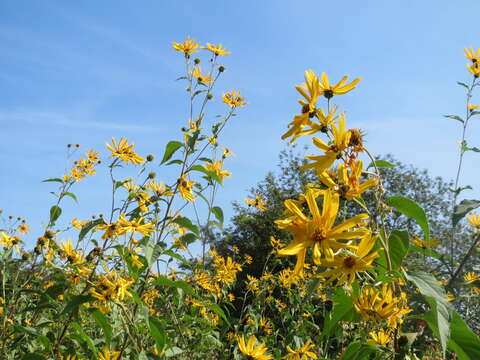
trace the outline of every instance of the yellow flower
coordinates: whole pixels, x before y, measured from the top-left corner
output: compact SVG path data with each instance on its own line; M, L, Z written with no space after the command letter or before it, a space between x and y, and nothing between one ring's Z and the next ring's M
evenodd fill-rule
M89 150L86 154L88 160L92 162L98 162L99 160L99 154L96 150L92 149L93 150Z
M213 163L209 163L203 166L208 170L214 172L222 181L224 177L230 177L231 175L230 171L222 170L223 162L219 160Z
M471 111L473 111L477 109L480 109L480 105L476 105L468 104L468 109Z
M402 323L402 317L412 311L410 310L406 304L406 296L403 292L400 298L395 296L391 285L384 282L381 288L365 287L362 291L361 295L354 301L355 310L362 315L365 320L374 321L386 320L391 327L395 327L397 323Z
M351 218L335 226L334 225L339 206L339 195L329 190L319 190L308 188L305 196L312 218L307 217L297 205L295 201L289 200L284 202L290 216L283 220L277 220L276 223L279 228L291 232L294 236L293 241L286 247L276 252L280 256L286 256L297 255L297 264L294 271L298 274L303 270L306 250L313 245L313 259L316 264L320 264L323 255L328 262L333 261L335 252L342 248L353 249L354 247L347 243L340 242L337 240L349 240L364 237L369 231L365 228L347 231L358 226L362 221L368 218L368 214L361 214ZM322 213L320 213L316 200L319 195L323 195L323 202Z
M73 218L70 222L71 225L78 230L81 230L83 226L84 226L90 221L88 220L78 220L77 218Z
M187 174L183 174L178 180L178 189L182 198L189 202L194 202L195 200L195 196L194 196L192 188L196 181L186 180Z
M144 217L141 217L128 221L122 213L118 220L118 224L121 229L121 233L132 232L137 232L143 235L149 237L150 233L155 232L155 225L152 223L142 223Z
M295 86L296 90L305 98L306 102L303 100L299 100L299 102L302 107L302 113L306 113L309 114L315 111L316 103L320 94L320 83L318 78L312 70L306 70L304 76L305 82L300 85Z
M256 278L252 276L247 274L247 280L245 281L246 287L247 285L247 290L253 292L257 292L259 289L259 280Z
M102 351L97 353L99 360L118 360L118 358L120 354L121 353L117 351L113 351L106 348L105 347Z
M446 294L446 298L448 302L451 302L455 300L455 296L454 295L451 291L447 291Z
M291 360L299 360L318 359L317 355L311 351L315 346L316 345L312 344L310 339L308 339L306 343L301 347L298 349L293 350L290 346L287 346L287 350L289 353L284 358L284 359Z
M428 249L431 248L436 247L439 245L439 241L434 237L432 237L428 240L427 241L419 238L420 237L415 237L413 238L412 239L412 243L424 249Z
M234 153L230 150L227 148L222 147L221 149L223 153L222 157L225 158L229 157L234 156Z
M272 333L273 331L272 325L268 319L262 316L260 319L259 324L259 325L262 329L264 333L264 334L268 335Z
M226 284L231 284L235 282L237 272L241 271L242 269L241 265L237 263L230 257L225 258L218 256L214 256L214 263L216 267L216 273L214 277L216 281Z
M259 343L258 346L254 346L257 342L257 338L253 335L249 338L247 344L243 335L237 337L238 345L239 350L245 355L250 357L251 359L260 360L268 360L273 359L272 355L267 353L268 349L264 343Z
M335 280L337 280L336 286L340 286L347 282L348 284L352 284L358 272L364 272L371 268L374 259L378 257L379 249L371 253L370 252L375 244L377 237L372 237L370 232L364 237L363 237L358 246L351 250L346 250L335 256L333 260L321 260L320 265L325 267L334 268L319 274L319 276L328 279L325 284L327 284Z
M243 100L245 100L243 96L242 98L239 91L232 90L230 93L223 94L222 99L223 102L232 108L237 107L245 106L247 103Z
M322 172L333 164L335 160L341 158L342 152L350 146L350 140L352 133L346 129L346 126L343 114L339 119L339 126L332 125L333 143L329 145L319 138L315 137L312 140L315 146L325 152L325 154L318 156L310 155L304 156L310 160L314 160L315 162L301 166L301 170L304 170L312 168L316 168L317 172Z
M266 207L266 203L261 196L257 194L254 199L244 199L245 204L256 207L258 210L262 212L265 211Z
M474 283L472 282L480 281L480 276L476 274L473 272L468 272L468 273L464 275L464 280L469 283Z
M134 164L141 164L145 162L145 159L136 154L133 148L134 144L128 144L128 139L119 138L118 145L113 137L112 140L112 145L106 143L107 148L111 151L112 154L110 158L116 157L122 159L127 165L131 162Z
M227 52L225 48L222 47L222 44L220 44L216 46L212 44L209 43L208 42L206 47L201 46L203 47L200 48L206 49L210 51L217 56L224 56L230 54L231 54L231 52Z
M62 251L63 249L63 255L67 260L70 264L81 264L85 262L85 260L82 252L74 250L72 244L72 240L68 238L68 242L62 241L61 246Z
M98 276L98 280L93 282L94 286L90 290L91 295L101 301L105 301L112 300L112 301L121 300L126 296L131 296L127 289L130 285L134 283L134 280L126 279L120 276L118 278L114 270L112 270L105 275L101 274Z
M471 226L478 231L480 231L480 214L477 214L472 212L471 214L467 216L467 218Z
M169 197L173 196L173 194L170 189L169 187L165 186L164 182L159 182L157 183L153 181L151 181L147 183L146 187L150 189L151 191L155 193L156 196L165 196Z
M364 192L378 183L378 178L371 178L360 184L360 178L363 171L363 165L362 161L358 160L348 167L342 162L338 167L337 172L337 176L329 170L325 170L317 175L320 179L327 187L331 188L335 191L342 197L350 200L356 197L360 197Z
M475 51L474 50L471 46L470 48L464 48L464 52L466 57L474 63L478 61L480 56L480 48Z
M58 360L77 360L77 359L76 355L72 355L69 354L65 355L60 355L60 359Z
M28 234L30 230L29 225L25 223L20 223L22 224L18 225L17 229L20 234Z
M96 229L105 231L103 235L102 234L102 239L113 239L117 237L117 236L125 233L118 223L114 222L113 223L100 225L98 225Z
M217 137L215 136L210 137L208 138L208 142L213 146L215 147L219 145L218 144Z
M370 342L384 346L388 344L388 343L392 341L392 339L389 333L384 331L383 329L380 330L374 333L373 331L369 333L371 340L368 341Z
M344 76L336 85L331 85L328 78L326 74L322 72L321 81L319 85L320 87L320 92L328 99L332 98L334 95L338 95L345 94L355 88L355 87L361 79L357 78L348 84L344 84L348 81L348 76Z
M13 246L13 242L14 238L13 236L9 236L9 235L2 231L1 234L0 242L3 247L8 247Z
M198 43L196 43L194 39L190 39L189 35L183 43L180 43L172 42L172 47L173 45L174 50L179 51L184 53L186 57L190 57L188 56L193 53L198 52L197 48L199 47Z
M474 62L470 65L469 63L467 66L468 71L476 78L480 76L480 64L477 60L477 62Z
M213 80L211 76L211 73L208 73L204 75L202 75L201 67L199 66L194 66L194 68L192 72L190 74L200 82L205 83L211 83Z

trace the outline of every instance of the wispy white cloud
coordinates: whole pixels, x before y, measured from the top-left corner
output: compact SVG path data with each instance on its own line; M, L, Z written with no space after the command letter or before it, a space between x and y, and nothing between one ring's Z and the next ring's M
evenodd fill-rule
M130 124L120 124L107 121L87 120L78 119L74 116L67 114L56 112L28 110L6 111L0 110L0 123L11 121L18 122L23 122L35 125L42 125L59 126L80 129L118 130L125 131L148 132L162 130L159 128L146 125Z

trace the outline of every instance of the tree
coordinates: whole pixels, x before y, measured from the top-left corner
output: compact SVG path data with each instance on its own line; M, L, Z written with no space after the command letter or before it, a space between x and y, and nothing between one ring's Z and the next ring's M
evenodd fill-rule
M298 197L308 183L319 185L317 176L311 171L300 171L299 167L306 162L293 146L281 152L279 158L279 171L268 173L263 180L250 190L251 196L259 195L266 200L266 208L263 212L239 202L233 203L235 215L231 218L231 225L221 234L217 234L214 244L220 255L233 255L235 248L253 256L253 262L240 274L240 280L244 279L249 274L257 277L261 275L267 259L274 262L278 270L292 266L294 260L289 257L280 259L274 256L269 240L271 236L286 242L290 241L290 235L278 229L273 221L283 217L284 200ZM410 254L407 259L409 266L435 273L438 279L448 279L453 270L449 267L447 245L451 230L451 218L452 184L439 177L432 177L428 172L400 162L391 155L380 157L395 166L381 169L382 180L379 186L383 188L385 198L392 196L402 196L410 198L424 209L429 220L432 235L441 243L434 251L427 254L420 252ZM421 230L412 219L392 211L386 223L388 229L406 229L411 237L420 236ZM456 235L457 249L454 261L458 262L465 253L468 246L467 239L471 232L465 225L461 225ZM346 216L350 217L362 212L362 208L349 202L346 209ZM373 192L367 192L364 197L367 208L374 209ZM457 306L461 313L466 313L466 307L459 301ZM480 325L473 321L469 323L478 332ZM457 288L454 293L464 296L465 292ZM472 265L466 267L465 271L471 270ZM236 285L242 287L243 280ZM470 307L478 304L469 303ZM238 294L242 293L239 287Z

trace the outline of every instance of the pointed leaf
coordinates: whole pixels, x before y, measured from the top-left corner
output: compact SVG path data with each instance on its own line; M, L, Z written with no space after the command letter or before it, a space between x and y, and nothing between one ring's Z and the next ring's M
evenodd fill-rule
M102 328L104 334L105 340L107 347L111 347L110 346L112 335L112 327L109 322L108 318L99 310L98 309L94 309L91 313L91 314L98 326Z
M220 207L216 206L212 208L212 211L215 216L220 223L223 224L224 220L224 216L223 211Z
M407 231L394 230L390 235L388 240L389 248L389 252L390 258L392 265L392 270L396 270L399 269L405 256L406 256L409 250L409 236Z
M464 120L460 117L456 115L444 115L444 117L456 120L461 122L464 123Z
M480 201L476 200L462 200L460 203L455 206L454 211L452 218L453 227L454 226L456 226L461 219L470 211L475 209L480 206Z
M170 141L166 146L166 147L163 158L160 164L162 164L169 160L178 149L184 146L184 144L180 142L176 141Z
M371 168L372 167L387 167L385 168L391 167L395 167L396 165L389 162L385 160L375 160L368 165L367 169Z
M166 333L163 325L160 321L160 320L155 317L151 316L149 316L148 320L148 324L150 332L155 341L157 350L161 352L164 348L166 344Z
M430 236L430 232L428 220L425 213L424 209L417 204L412 200L404 197L398 196L394 196L386 199L386 204L393 207L398 211L403 214L415 220L420 227L423 231L426 240L429 240Z
M52 206L50 210L50 225L54 225L56 221L60 216L62 212L61 208L60 207L55 205L56 206Z
M200 235L200 232L197 226L192 223L191 220L185 217L178 217L174 219L173 222L185 228L186 228L194 233L198 236Z
M446 352L447 342L450 335L450 326L451 308L446 296L445 291L442 286L438 284L437 280L431 274L422 272L410 273L411 274L404 272L406 279L414 283L431 307L431 311L425 315L425 318L439 339L444 353Z

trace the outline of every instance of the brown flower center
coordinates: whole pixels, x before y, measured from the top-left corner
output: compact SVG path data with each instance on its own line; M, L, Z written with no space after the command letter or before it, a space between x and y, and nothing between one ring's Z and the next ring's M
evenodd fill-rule
M333 90L327 89L329 90L325 90L323 95L324 95L325 98L329 99L333 97L334 95L334 94Z
M349 256L345 258L343 262L345 267L350 269L354 267L356 264L356 259L354 257L350 256Z
M312 240L315 242L319 242L323 241L326 237L326 233L325 230L321 229L323 230L316 229L312 236Z

